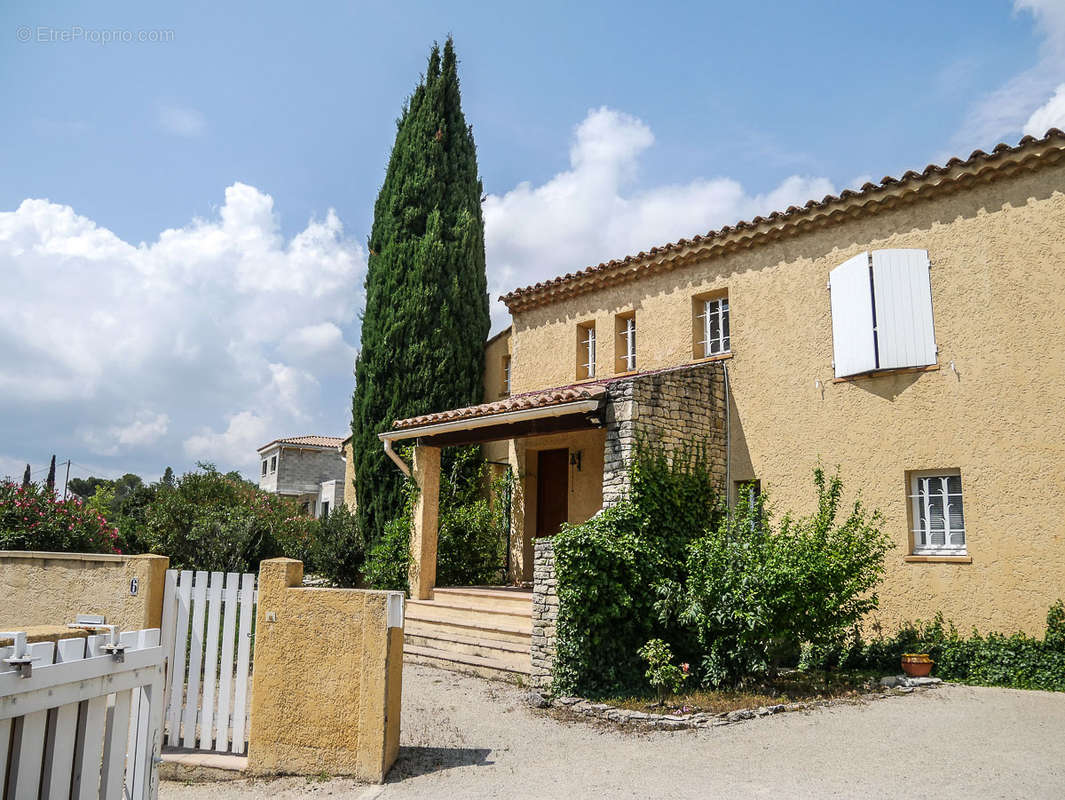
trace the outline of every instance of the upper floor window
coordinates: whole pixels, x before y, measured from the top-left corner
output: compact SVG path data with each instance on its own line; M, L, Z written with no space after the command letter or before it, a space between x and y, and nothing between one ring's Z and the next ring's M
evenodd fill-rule
M502 367L502 383L501 392L502 396L509 396L511 392L511 355L503 356Z
M617 355L615 362L615 372L627 372L636 370L636 331L635 310L619 314L615 318L616 342L615 351Z
M268 471L268 461L263 459L261 466L261 472L262 476L266 476Z
M695 343L694 358L705 358L730 352L730 336L729 303L727 295L715 297L696 296L693 301L694 337Z
M277 469L277 456L275 455L270 458L270 473L275 473Z
M596 329L594 321L577 325L577 380L594 378L596 373Z
M927 250L893 249L860 253L832 270L829 280L834 348L834 366L836 378L881 370L927 366L936 364L937 350L934 333L930 281L930 265Z
M913 524L913 554L951 554L966 553L966 542L961 479L959 470L933 470L910 472L911 516Z

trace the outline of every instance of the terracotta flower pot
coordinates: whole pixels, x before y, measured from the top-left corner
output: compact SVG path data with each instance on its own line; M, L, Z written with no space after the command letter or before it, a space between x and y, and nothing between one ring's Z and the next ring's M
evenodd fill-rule
M901 658L901 666L904 672L911 677L925 677L929 675L934 664L933 660L926 654L903 654Z

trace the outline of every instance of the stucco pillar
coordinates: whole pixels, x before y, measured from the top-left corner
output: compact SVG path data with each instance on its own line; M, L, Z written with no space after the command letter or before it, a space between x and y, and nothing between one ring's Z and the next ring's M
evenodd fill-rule
M440 470L440 447L418 446L414 448L413 476L419 490L413 513L411 536L411 562L409 568L410 595L413 599L426 600L431 599L436 577Z

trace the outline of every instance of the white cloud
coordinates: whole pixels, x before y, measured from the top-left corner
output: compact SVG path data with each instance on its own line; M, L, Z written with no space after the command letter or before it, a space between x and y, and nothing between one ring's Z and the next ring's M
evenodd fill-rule
M1014 138L1023 129L1027 131L1035 114L1065 78L1065 3L1060 0L1014 0L1014 13L1027 12L1034 18L1036 30L1041 39L1037 60L1033 66L1010 78L1002 85L982 97L968 113L959 132L955 137L955 148L959 154L976 147L987 148L1001 140ZM1045 128L1036 135L1045 134Z
M207 124L205 116L199 111L193 108L164 104L159 107L157 115L158 124L165 132L175 135L188 138L195 138L201 136L206 130Z
M307 432L333 433L346 427L345 406L351 391L352 327L361 304L365 260L362 248L348 237L332 210L289 239L282 235L272 197L238 182L228 188L218 216L162 232L154 243L131 244L66 206L41 199L25 199L15 211L0 213L0 352L0 419L19 420L3 431L1 458L37 463L53 452L79 460L80 451L116 457L116 468L160 471L176 452L231 468L255 464L255 448L274 437Z
M493 297L522 286L710 230L835 192L828 179L791 175L766 194L751 194L734 178L698 178L683 184L670 184L635 190L641 155L655 142L647 124L630 115L604 107L591 110L575 129L569 167L538 187L524 182L502 195L489 195L484 204L489 285ZM498 303L493 306L494 330L505 324L505 309Z
M1041 137L1051 128L1065 129L1065 83L1059 85L1054 95L1042 106L1032 113L1024 127L1024 134Z

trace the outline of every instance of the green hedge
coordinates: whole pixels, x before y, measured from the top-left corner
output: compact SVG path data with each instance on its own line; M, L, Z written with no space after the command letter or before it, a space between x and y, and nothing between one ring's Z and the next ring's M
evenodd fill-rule
M994 632L982 634L975 630L965 637L939 613L930 621L906 624L893 636L878 635L866 643L857 635L844 647L807 655L806 663L813 666L859 668L876 670L885 673L898 673L902 653L928 653L935 662L932 674L945 680L980 685L1065 692L1065 606L1060 599L1048 610L1046 631L1042 640L1017 631L1010 635Z

